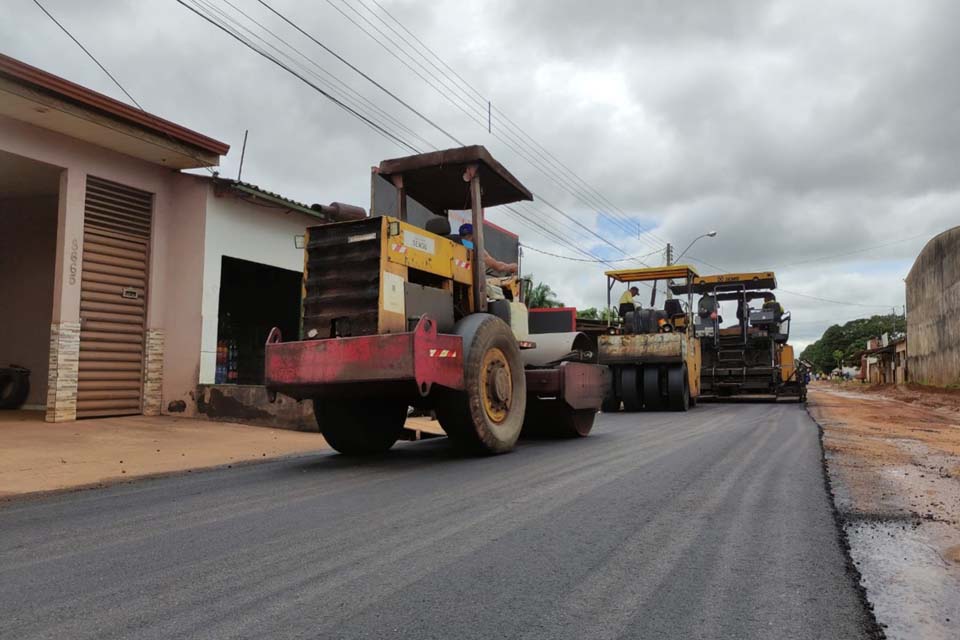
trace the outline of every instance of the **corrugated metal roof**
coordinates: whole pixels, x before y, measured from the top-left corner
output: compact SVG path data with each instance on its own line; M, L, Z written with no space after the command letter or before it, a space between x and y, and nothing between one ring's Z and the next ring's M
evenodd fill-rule
M332 220L328 215L314 209L309 205L286 197L274 192L265 189L251 183L220 177L210 178L217 187L232 190L250 197L256 198L265 202L309 215L325 221Z

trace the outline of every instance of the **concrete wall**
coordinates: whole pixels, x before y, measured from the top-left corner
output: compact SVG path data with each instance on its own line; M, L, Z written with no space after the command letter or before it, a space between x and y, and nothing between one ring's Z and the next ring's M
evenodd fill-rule
M955 227L931 239L918 256L906 279L907 325L907 368L910 381L941 386L960 383L960 227Z
M202 334L200 373L199 382L205 384L215 383L216 351L218 332L219 300L222 258L226 256L299 272L303 270L303 250L295 247L295 235L302 235L307 227L318 223L317 218L297 212L286 212L282 209L252 204L231 195L217 195L211 187L207 195L203 273Z
M160 409L162 413L178 413L194 404L194 396L200 373L200 353L202 322L203 275L205 215L208 181L200 177L185 175L179 177L177 188L173 192L168 210L165 237L162 246L164 289L170 296L164 303L162 323L164 327L164 371Z
M0 316L0 367L13 363L31 369L31 389L26 401L27 406L40 409L46 405L51 316L53 311L54 269L56 249L58 198L53 196L0 199Z

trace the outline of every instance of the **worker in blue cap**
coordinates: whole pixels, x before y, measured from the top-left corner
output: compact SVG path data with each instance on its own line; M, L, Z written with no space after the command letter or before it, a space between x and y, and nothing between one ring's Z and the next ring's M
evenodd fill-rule
M488 276L493 272L509 273L513 274L517 273L518 267L517 263L508 263L500 261L494 258L485 249L484 256L484 265ZM459 234L462 244L469 249L474 249L473 238L473 225L469 223L465 223L459 227Z

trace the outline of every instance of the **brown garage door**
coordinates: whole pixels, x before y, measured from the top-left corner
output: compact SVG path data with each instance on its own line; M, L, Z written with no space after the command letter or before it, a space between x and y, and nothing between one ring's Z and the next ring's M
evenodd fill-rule
M142 386L144 355L148 251L151 227L152 194L91 176L87 180L86 191L80 311L81 323L77 407L77 417L139 414L142 410Z

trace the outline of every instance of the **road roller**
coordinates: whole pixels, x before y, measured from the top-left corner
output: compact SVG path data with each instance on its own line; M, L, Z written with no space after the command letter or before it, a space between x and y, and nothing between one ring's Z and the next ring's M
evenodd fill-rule
M618 310L619 318L596 336L599 363L608 365L612 372L611 383L603 405L603 411L686 411L697 402L700 392L701 345L695 335L692 310L693 300L690 285L698 274L690 265L667 266L607 271L607 305L611 308L611 293L620 285L624 290ZM647 284L650 288L649 306L643 307L636 284ZM665 297L661 309L656 298L661 286ZM683 297L675 297L674 291L683 291Z
M609 383L609 370L597 364L589 339L576 332L531 336L516 273L500 278L490 272L484 241L484 208L533 199L532 194L482 146L469 146L387 160L374 167L375 178L387 180L396 189L395 215L375 215L376 199L367 218L312 226L306 231L300 336L287 342L276 328L270 332L265 349L265 385L272 398L281 393L299 400L311 399L320 432L335 450L348 455L371 455L386 451L400 438L409 407L433 411L449 439L465 450L487 455L511 451L522 431L537 436L580 437L589 434ZM469 210L474 239L467 243L451 233L450 213ZM411 202L426 208L431 216L417 226L406 215Z

